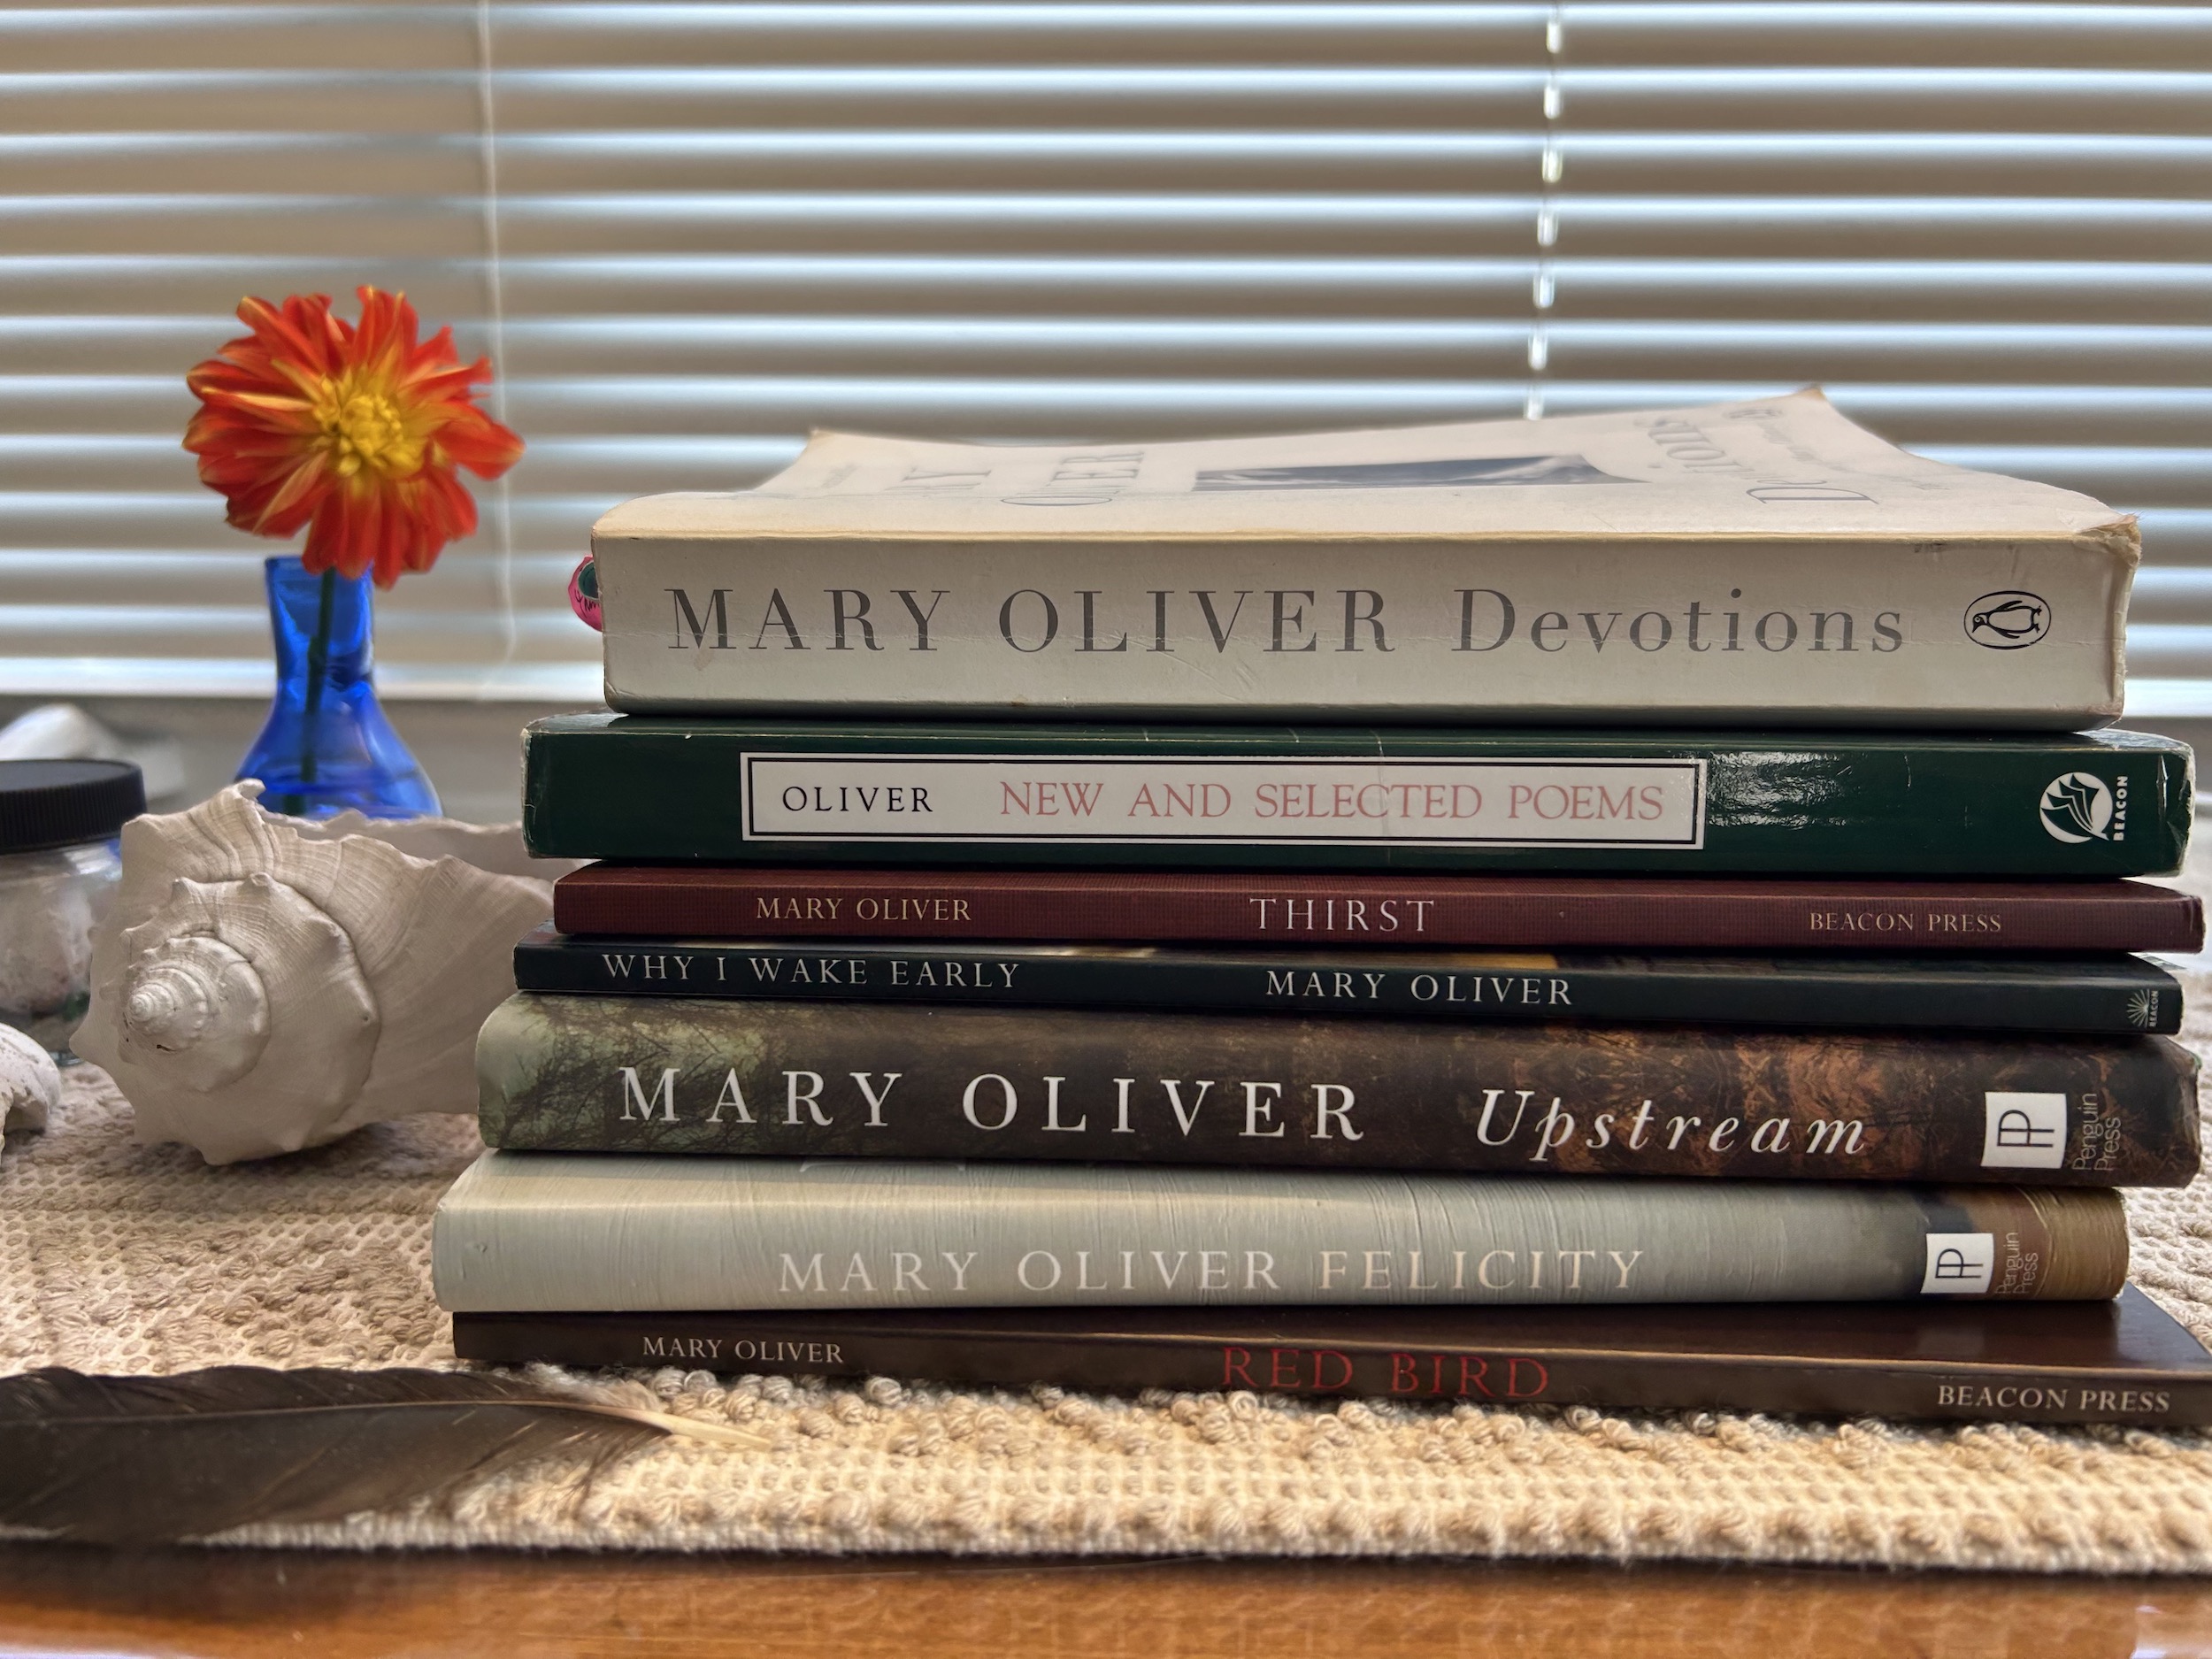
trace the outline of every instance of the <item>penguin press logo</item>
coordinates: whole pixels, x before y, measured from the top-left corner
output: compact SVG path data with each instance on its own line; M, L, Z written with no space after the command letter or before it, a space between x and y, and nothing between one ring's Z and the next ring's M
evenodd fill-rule
M1997 649L2018 649L2036 643L2047 634L2051 622L2050 608L2040 596L2024 591L2006 590L1983 595L1969 606L1964 616L1964 628L1969 638L1979 645Z
M2093 841L2117 841L2124 839L2126 781L2123 777L2116 790L2097 776L2076 771L2060 776L2046 787L2039 798L2039 817L2048 834L2063 842L2082 843Z

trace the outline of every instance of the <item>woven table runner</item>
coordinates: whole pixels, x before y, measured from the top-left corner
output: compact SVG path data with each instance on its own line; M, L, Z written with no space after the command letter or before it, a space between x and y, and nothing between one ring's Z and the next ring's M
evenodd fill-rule
M2062 1571L2212 1571L2212 1438L2200 1433L1819 1422L1723 1415L1300 1402L1239 1393L1102 1398L1048 1388L1014 1393L923 1387L885 1378L846 1386L664 1371L574 1375L611 1395L753 1428L773 1442L769 1453L664 1440L583 1481L571 1465L534 1464L480 1482L452 1501L313 1527L241 1529L223 1541L341 1547L524 1546L614 1548L1084 1554L1373 1555L1676 1558ZM47 1134L11 1136L0 1162L0 1373L50 1364L106 1372L165 1372L232 1362L287 1366L454 1365L447 1322L430 1293L430 1217L441 1192L481 1148L470 1118L428 1117L370 1128L335 1146L280 1160L209 1169L188 1149L133 1144L127 1107L101 1072L80 1067ZM2201 1337L2212 1339L2212 1182L2130 1196L2136 1279ZM2212 979L2189 973L2189 1041L2202 1053L2212 1038Z

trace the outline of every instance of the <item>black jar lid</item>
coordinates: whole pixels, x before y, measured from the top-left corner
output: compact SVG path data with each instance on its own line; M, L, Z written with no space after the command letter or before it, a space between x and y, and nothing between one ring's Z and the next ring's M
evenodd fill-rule
M103 841L114 837L125 822L147 810L141 769L129 762L88 759L0 760L0 854L12 854Z

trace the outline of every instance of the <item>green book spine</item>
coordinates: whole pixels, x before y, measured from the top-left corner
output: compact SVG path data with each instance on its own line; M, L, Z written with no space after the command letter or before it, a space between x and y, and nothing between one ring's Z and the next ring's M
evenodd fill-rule
M533 851L549 856L779 864L964 863L1279 869L1497 870L2095 877L2170 873L2180 868L2194 804L2187 746L2150 735L1671 733L1425 729L870 725L573 715L536 721L525 736L524 827Z
M515 948L516 985L524 991L586 995L1286 1013L1476 1022L1718 1023L1787 1027L1891 1027L2127 1034L2178 1031L2181 987L2167 972L2136 956L1927 958L1853 956L1614 956L1589 953L1446 954L1378 950L1282 951L1008 943L728 941L567 936L541 927Z
M1087 1010L524 995L495 1009L479 1035L480 1125L487 1144L508 1149L1425 1170L1545 1175L1983 1181L2082 1186L2182 1185L2198 1170L2194 1057L2168 1040L1764 1032L1678 1026L1513 1025Z

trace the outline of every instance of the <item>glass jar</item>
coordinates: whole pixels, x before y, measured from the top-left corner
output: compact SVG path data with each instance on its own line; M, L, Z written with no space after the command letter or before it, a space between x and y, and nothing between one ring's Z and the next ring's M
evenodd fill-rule
M0 1021L27 1032L65 1064L75 1062L68 1045L88 1004L91 933L107 914L121 876L119 835L122 824L145 809L139 768L124 762L88 760L0 761Z

